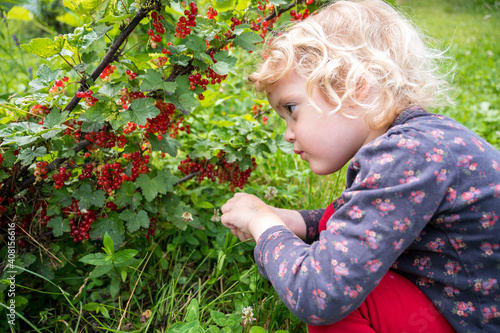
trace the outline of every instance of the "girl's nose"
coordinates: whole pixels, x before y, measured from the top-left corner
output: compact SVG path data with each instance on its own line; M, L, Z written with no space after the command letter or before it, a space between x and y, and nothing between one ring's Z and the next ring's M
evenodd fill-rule
M290 143L293 143L295 140L295 135L293 131L290 126L287 125L285 133L285 140Z

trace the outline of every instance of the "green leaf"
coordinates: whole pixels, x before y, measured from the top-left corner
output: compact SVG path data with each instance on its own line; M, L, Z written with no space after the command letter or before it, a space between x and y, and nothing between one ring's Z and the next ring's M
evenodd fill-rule
M115 264L120 264L125 262L131 259L136 255L138 254L138 251L134 249L126 249L116 252L112 259Z
M193 298L190 302L187 308L186 313L184 320L187 322L198 320L199 316L199 306L198 302L196 298Z
M44 64L43 64L38 67L38 70L37 75L39 79L47 85L51 84L51 83L57 79L60 74L61 71L58 69L52 70L48 65Z
M79 201L79 206L80 210L84 209L88 209L89 207L94 206L99 208L103 206L105 202L105 192L101 190L92 191L90 184L83 184L74 192L72 196Z
M179 179L172 175L165 172L160 172L153 180L146 174L141 174L135 182L138 187L141 188L143 194L147 201L152 201L159 193L164 194L173 191L173 184Z
M145 125L148 118L151 119L155 118L161 111L154 105L155 101L153 98L143 98L141 99L136 99L132 102L130 106L126 111L122 112L123 118L126 122L132 122L140 126Z
M34 147L28 147L25 149L21 150L18 156L18 161L20 161L22 165L26 166L30 165L35 158L44 156L47 154L47 150L45 147L41 146L36 148Z
M90 278L96 278L105 274L106 274L111 271L114 267L113 265L109 265L108 264L104 265L96 266L90 275Z
M112 255L114 252L114 250L113 245L114 247L113 241L107 232L106 232L103 240L104 250L108 255Z
M262 42L262 38L257 34L253 32L245 32L235 38L234 40L234 44L241 47L246 50L249 51L253 51L257 49L256 43L258 43Z
M92 240L95 240L99 238L103 238L106 232L107 232L113 241L115 250L121 245L124 239L125 228L123 224L123 221L119 219L117 215L108 214L108 218L98 218L92 225L92 229L90 235Z
M219 12L223 12L231 10L236 6L236 0L214 0L216 1L212 1L212 3L215 9Z
M219 326L224 327L222 326L226 326L227 322L226 315L220 312L216 311L211 310L213 311L210 311L210 316L215 323Z
M249 332L250 333L268 333L268 331L262 327L258 326L252 326Z
M220 61L211 66L211 67L214 71L215 72L220 75L227 75L232 68L232 67L230 64Z
M114 203L120 207L124 207L129 206L133 209L137 208L140 205L143 198L139 192L136 192L136 187L134 183L130 182L123 182L121 188L116 192L116 196L114 202Z
M91 302L84 305L82 306L83 310L88 311L97 311L101 306L101 304L95 302Z
M92 253L87 255L86 255L79 260L80 261L84 263L98 266L111 265L112 263L108 255L107 255L103 253Z
M43 58L47 58L59 54L63 48L65 41L65 39L58 36L53 39L47 38L35 38L31 40L28 44L23 44L19 46L24 50L30 52Z
M185 114L189 114L192 110L194 108L200 105L201 105L198 99L191 93L184 93L178 97L179 106L177 107Z
M48 222L47 227L52 228L53 235L57 237L61 237L64 232L70 232L71 230L68 219L63 219L62 216L58 216L53 218Z
M142 80L141 87L143 91L157 90L159 89L165 91L169 95L174 93L176 89L177 85L175 82L166 82L163 78L162 74L152 69L148 69L144 75L139 76Z
M136 213L137 212L127 209L126 208L119 216L122 220L126 221L126 226L128 230L132 233L136 231L142 227L148 229L150 222L148 215L146 211L142 210Z
M120 278L117 276L116 276L112 278L109 289L111 297L114 298L118 295L120 288ZM109 318L109 313L107 317L103 312L103 314L104 316L108 318ZM103 308L105 309L104 307L100 309L102 310ZM107 313L107 308L106 311Z
M205 51L206 49L206 42L200 37L196 35L191 34L186 37L187 42L185 44L188 48L194 51L201 52Z
M100 88L98 92L100 94L113 98L118 95L118 94L121 90L123 87L123 83L119 82L115 83L107 83Z
M54 190L49 198L49 205L47 206L55 206L66 207L72 203L72 199L66 187L61 188L63 189Z
M47 128L53 128L53 127L61 125L62 123L66 121L69 113L69 111L63 111L62 113L56 108L55 108L50 111L50 113L45 117L44 122L44 126Z
M166 152L172 157L176 157L178 152L178 149L181 148L181 143L175 139L171 138L168 136L164 136L162 140L158 140L156 136L150 133L149 136L149 141L151 145L153 151L157 151Z

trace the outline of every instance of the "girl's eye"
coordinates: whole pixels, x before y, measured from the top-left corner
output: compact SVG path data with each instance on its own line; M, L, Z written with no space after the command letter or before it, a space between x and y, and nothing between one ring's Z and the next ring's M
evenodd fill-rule
M295 107L295 105L291 104L286 104L288 105L284 105L284 107L290 114L294 111Z

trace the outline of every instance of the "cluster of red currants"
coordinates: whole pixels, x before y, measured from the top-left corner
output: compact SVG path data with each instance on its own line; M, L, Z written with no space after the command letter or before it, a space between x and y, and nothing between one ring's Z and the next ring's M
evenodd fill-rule
M47 106L38 104L36 104L30 108L30 113L37 115L36 114L44 116L44 115L48 115L50 112L50 111Z
M93 177L92 176L93 167L92 164L87 164L86 163L85 168L82 169L82 173L77 177L81 180L83 180L89 178Z
M59 189L65 186L65 181L67 181L71 177L72 173L64 167L60 167L57 171L59 172L52 175L52 179L54 180L54 185L55 189Z
M261 105L253 105L252 108L252 113L254 114L255 118L259 117L263 112L263 104L259 104ZM264 115L262 118L262 120L263 124L267 124L268 118L268 117Z
M92 96L93 92L92 90L87 90L85 91L77 91L76 96L78 98L83 98L85 102L88 107L93 106L94 106L98 99Z
M215 21L215 18L218 14L217 10L216 10L210 6L208 8L207 14L207 18L210 19L214 19Z
M242 21L241 21L235 17L232 17L231 20L232 23L230 27L233 32L235 28L235 27L242 24Z
M97 179L97 186L109 195L112 194L114 190L116 190L120 188L123 181L123 174L124 170L119 162L115 162L111 164L105 164L100 168L96 171Z
M116 70L116 66L114 65L107 65L106 67L100 75L100 78L103 80L107 80L110 75Z
M154 11L152 12L151 13L151 18L153 19L153 23L152 24L155 29L156 30L150 29L147 32L150 37L151 46L152 48L156 48L157 44L161 42L162 38L161 34L165 34L165 29L160 21L164 19L163 15L161 15L155 11Z
M47 167L49 163L46 161L39 161L35 164L34 171L34 175L37 182L47 178L48 177L47 172Z
M138 178L140 174L145 174L150 172L149 168L147 165L149 162L149 158L150 158L149 154L142 155L139 151L137 151L130 154L123 154L124 158L132 161L131 175L129 176L123 175L123 180L134 181Z
M96 132L92 131L85 134L84 139L89 141L101 148L112 148L116 146L119 148L123 148L126 143L126 137L123 135L116 136L113 132L108 132L103 130Z
M218 177L218 183L230 182L230 189L233 190L237 187L243 188L252 172L256 167L255 158L252 158L252 167L245 170L241 170L238 162L228 163L225 157L225 152L221 151L217 154L218 162L214 165L204 158L191 160L189 156L184 160L180 162L178 169L186 175L197 173L197 182L200 183L206 178L214 182L215 182Z
M194 27L196 24L196 15L198 11L197 5L192 1L189 5L190 9L186 9L184 12L184 16L181 16L178 21L176 26L176 30L175 37L183 39L192 32L190 27Z
M117 105L121 105L124 110L128 109L128 106L133 100L138 99L145 98L146 96L143 92L139 91L135 92L131 91L127 88L124 88L119 92L120 98L117 102L116 101ZM129 76L129 77L134 75L138 76L130 71L131 73Z
M145 235L145 238L149 241L150 241L150 237L154 237L156 229L157 219L153 217L153 218L150 219L150 222L149 227Z
M7 198L7 202L6 204L4 203L5 199L4 197L0 196L0 216L8 210L8 206L14 203L17 200L13 197L11 197Z
M144 133L147 138L149 133L157 135L158 141L163 139L162 135L168 132L172 125L171 122L172 117L175 111L175 106L171 103L166 103L160 99L155 102L155 106L160 110L160 114L158 114L155 118L151 119L148 118L144 128Z
M128 68L125 72L129 80L134 80L138 75L131 70L129 69Z
M219 182L230 182L230 190L237 188L243 189L244 186L247 182L253 170L255 170L256 166L255 158L252 158L252 166L245 170L241 170L238 162L228 163L224 157L225 153L221 152L223 153L219 153L221 161L220 163L221 167L219 169Z
M306 8L303 13L298 12L294 10L292 10L291 9L290 14L292 17L291 21L298 21L302 20L306 18L310 15L309 9Z
M58 92L64 88L65 86L65 82L69 81L69 78L66 76L60 80L56 80L54 85L49 89L49 93L52 94L54 94Z
M51 217L49 216L47 216L47 206L48 208L47 202L43 200L38 200L40 201L36 201L35 206L35 211L36 211L40 210L40 214L38 216L38 221L42 226L46 226L51 219Z
M90 210L83 212L79 209L78 201L74 200L72 204L62 210L63 214L67 217L69 217L70 233L75 243L80 242L78 241L88 240L90 236L91 224L97 219L96 211Z

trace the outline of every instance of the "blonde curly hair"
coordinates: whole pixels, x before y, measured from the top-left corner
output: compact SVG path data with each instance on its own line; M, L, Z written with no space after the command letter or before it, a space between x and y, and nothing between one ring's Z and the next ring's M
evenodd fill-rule
M306 91L312 104L316 106L311 96L316 87L330 103L336 106L330 113L342 112L342 103L361 106L366 110L365 121L374 129L381 128L390 124L398 114L411 105L426 107L446 105L451 102L448 93L449 87L447 78L451 72L440 74L440 65L449 59L444 52L426 45L427 37L416 28L404 15L382 0L356 0L352 1L336 1L323 8L317 13L279 33L270 39L262 54L264 59L257 71L250 75L249 79L259 91L264 91L292 71L306 79ZM358 89L365 84L374 89L376 96L368 101L358 99Z

